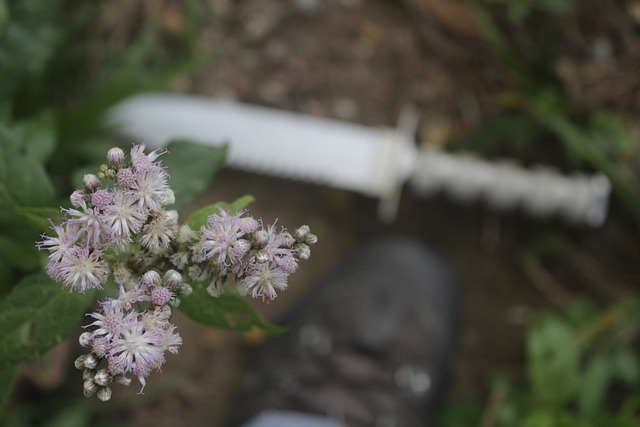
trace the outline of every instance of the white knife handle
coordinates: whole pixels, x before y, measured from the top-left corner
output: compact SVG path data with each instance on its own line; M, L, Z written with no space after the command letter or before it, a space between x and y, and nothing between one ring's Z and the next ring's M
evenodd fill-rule
M519 208L534 216L543 217L558 215L573 223L584 224L594 227L601 225L606 218L611 185L607 177L601 174L590 176L582 175L564 176L548 168L524 169L508 162L493 163L465 155L454 155L435 149L418 150L414 173L408 182L417 194L425 196L438 192L444 192L459 202L468 202L479 199L485 202L491 207L500 210Z

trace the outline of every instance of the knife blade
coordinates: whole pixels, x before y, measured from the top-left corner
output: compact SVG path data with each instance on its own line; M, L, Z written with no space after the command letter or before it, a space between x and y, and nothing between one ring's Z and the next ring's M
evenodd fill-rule
M233 168L314 183L357 192L380 200L379 216L387 222L395 217L401 190L406 183L417 195L425 197L443 191L462 203L482 199L490 206L500 210L519 208L537 217L561 216L571 222L595 227L601 225L606 218L611 187L609 180L603 174L564 176L549 168L524 169L511 162L489 162L470 155L452 154L433 147L417 147L413 139L417 118L415 110L404 110L398 128L364 126L356 123L199 96L163 93L149 93L134 96L124 100L108 112L104 122L128 137L141 141L152 147L162 147L172 140L185 138L205 144L218 145L229 142L226 165Z

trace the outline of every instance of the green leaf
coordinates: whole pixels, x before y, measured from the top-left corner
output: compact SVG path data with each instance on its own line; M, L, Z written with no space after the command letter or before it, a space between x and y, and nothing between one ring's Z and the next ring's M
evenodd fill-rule
M612 356L613 360L613 366L617 377L622 381L631 386L638 383L640 380L640 362L638 354L631 349L633 348L626 346L619 346L614 352Z
M8 9L6 4L6 0L0 0L0 36L1 38L4 31L9 20L9 14Z
M41 231L47 231L51 229L51 224L49 220L50 219L60 218L61 214L59 209L51 208L25 207L20 207L16 209L16 213L26 219Z
M21 281L0 304L0 367L6 367L43 354L68 336L79 324L86 310L92 304L95 291L91 291L81 294L63 289L43 273L39 273L29 276Z
M584 373L578 399L578 404L580 411L583 415L590 416L600 411L603 406L603 401L606 389L612 377L612 371L610 361L603 356L593 358L587 366Z
M0 255L5 259L13 266L24 271L32 271L40 266L40 255L35 245L36 241L35 237L29 240L0 235Z
M20 88L31 83L37 83L37 79L53 56L56 43L59 37L59 29L55 25L61 1L55 0L44 2L37 0L7 1L9 19L8 19L0 40L0 99L13 95Z
M35 158L42 163L45 163L51 156L55 149L56 143L55 121L48 115L44 115L33 119L19 123L16 128L16 137L22 141L27 150L27 154Z
M173 141L166 147L171 154L163 158L163 164L168 167L170 176L169 183L175 194L176 201L174 207L180 209L190 202L207 188L216 173L221 167L224 161L227 150L226 146L216 147L207 146L188 141Z
M32 269L38 266L38 255L33 243L37 240L39 228L33 226L31 222L17 213L18 209L25 207L34 208L47 207L53 205L54 193L52 184L41 162L29 153L27 149L16 139L14 134L0 126L0 254L18 268L26 270Z
M14 273L11 268L7 260L3 258L0 258L0 298L9 291L15 282Z
M31 206L38 207L51 205L54 197L54 190L51 182L42 164L34 157L16 140L16 135L11 133L7 129L0 126L0 206L10 206L14 208L20 206Z
M11 393L17 377L18 371L18 365L10 365L8 366L0 367L0 411L4 403Z
M225 202L218 202L204 207L192 213L189 217L186 222L189 227L194 230L197 230L207 223L207 220L210 215L218 213L220 208L228 210L230 215L234 215L254 201L254 197L250 195L246 195L229 204Z
M230 207L229 212L230 215L234 215L236 214L253 202L256 199L251 195L245 195L232 202Z
M533 386L535 396L542 401L554 405L561 406L573 398L580 384L579 360L580 356L573 331L565 321L557 316L545 315L538 319L533 325L529 332L527 339L528 366L529 376Z
M248 331L255 327L263 329L271 333L281 333L283 329L265 321L249 303L232 289L227 287L223 295L214 298L206 291L207 283L203 282L197 282L193 285L193 293L182 300L179 308L193 320L206 325L231 331Z

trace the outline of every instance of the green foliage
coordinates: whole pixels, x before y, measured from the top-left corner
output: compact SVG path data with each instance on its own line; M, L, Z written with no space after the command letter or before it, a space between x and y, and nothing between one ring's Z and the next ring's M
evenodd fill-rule
M570 11L573 7L573 0L483 0L489 5L497 5L504 10L504 14L510 23L514 25L520 24L535 12L538 12L555 15L561 15Z
M45 273L38 273L27 277L18 284L0 303L0 366L6 367L43 354L56 344L60 342L77 327L85 312L94 300L94 292L89 291L84 294L70 293L61 289L60 285L54 282Z
M534 396L539 401L552 405L563 405L567 403L580 387L579 353L572 330L569 324L555 317L548 315L540 318L532 328L528 335L527 346L529 361L528 369Z
M281 333L282 329L265 321L247 301L234 290L228 286L220 297L212 298L208 293L206 289L209 283L201 282L192 283L193 289L192 295L182 301L179 308L193 320L212 327L233 331L248 331L257 327L272 333Z
M490 425L496 427L524 426L531 427L582 427L611 426L628 427L639 425L640 421L640 360L635 344L640 331L640 299L636 298L615 305L605 310L600 310L592 304L581 302L572 305L565 315L541 313L529 327L527 339L527 356L528 380L524 385L503 377L497 377L492 386L492 394L486 409L477 404L452 405L444 411L442 425L449 427L479 425ZM616 398L611 398L615 386Z
M26 140L20 140L9 130L0 124L0 254L2 258L7 259L11 267L27 271L35 269L39 266L39 257L33 243L37 238L40 228L32 224L33 219L25 218L25 215L31 216L31 209L40 209L52 204L54 200L54 188L42 162L36 157L42 151L30 150Z

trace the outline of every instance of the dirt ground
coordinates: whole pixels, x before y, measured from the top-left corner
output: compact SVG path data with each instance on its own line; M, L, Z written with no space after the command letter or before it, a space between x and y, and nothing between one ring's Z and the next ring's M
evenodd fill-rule
M173 81L172 90L224 98L357 122L373 126L396 126L401 108L411 103L421 112L417 140L444 145L455 135L480 124L487 118L490 96L504 84L504 72L496 66L468 11L458 1L306 0L209 1L206 30L199 38L199 49L206 52L213 47L219 54L218 61L198 74ZM602 289L585 288L582 281L571 275L594 254L603 264L598 272L607 275L616 267L623 283L639 253L624 227L610 221L597 230L568 227L556 221L539 222L518 214L496 214L477 204L459 206L439 197L424 200L404 192L397 219L389 225L379 221L376 215L377 201L354 193L226 169L209 189L190 209L219 200L232 200L247 193L255 196L251 214L292 228L307 223L320 238L310 258L290 280L290 289L268 306L257 307L267 318L277 322L315 283L334 268L346 254L375 237L391 233L414 236L443 255L457 268L464 285L463 329L454 365L455 377L449 394L454 398L486 400L489 378L497 372L524 376L524 333L531 316L540 309L556 309L567 293L601 296ZM108 405L120 409L116 418L133 426L223 426L222 422L233 401L235 387L252 351L258 351L263 337L255 334L242 336L209 330L181 316L176 321L185 342L177 357L171 356L161 375L151 376L146 396L116 397ZM575 268L569 272L571 290L549 289L523 261L522 248L538 234L548 232L596 250L575 261ZM159 16L166 31L184 24L184 15L169 1L147 6ZM611 251L597 249L612 242L618 247Z

